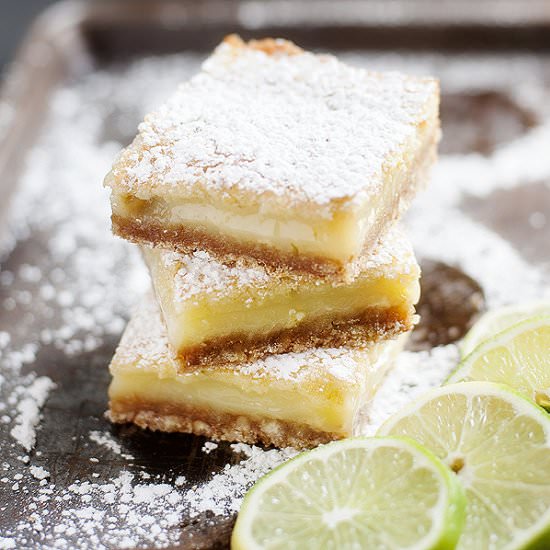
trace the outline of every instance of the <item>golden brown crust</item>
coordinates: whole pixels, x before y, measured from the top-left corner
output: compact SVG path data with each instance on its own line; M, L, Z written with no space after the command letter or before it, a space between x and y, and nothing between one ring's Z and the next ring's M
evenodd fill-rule
M414 308L406 308L368 309L349 317L336 318L332 316L327 316L287 329L262 335L234 334L227 337L205 342L201 345L178 351L183 371L188 371L198 367L219 364L241 364L261 359L267 355L294 352L302 352L312 348L320 347L337 348L345 346L352 347L361 347L371 343L393 338L402 333L411 330L414 324Z
M214 235L210 232L197 227L186 225L171 227L150 223L143 220L127 219L113 213L111 217L113 234L140 245L144 243L169 249L174 249L185 254L191 253L197 250L206 250L222 261L231 262L236 256L248 256L265 265L278 269L285 267L321 276L338 273L342 267L335 262L322 258L310 256L285 253L262 244L253 242L243 242L226 235Z
M221 413L207 409L200 409L190 406L150 402L139 400L111 400L107 416L113 423L133 423L141 428L156 431L190 433L207 437L216 440L236 441L252 444L260 443L267 446L305 448L310 448L353 434L340 434L315 430L303 424L267 418L254 418L237 414Z
M243 41L239 35L235 34L227 35L223 42L236 49L242 49L246 48L261 51L269 55L295 55L303 53L303 49L292 42L286 40L273 38L253 39L248 42Z

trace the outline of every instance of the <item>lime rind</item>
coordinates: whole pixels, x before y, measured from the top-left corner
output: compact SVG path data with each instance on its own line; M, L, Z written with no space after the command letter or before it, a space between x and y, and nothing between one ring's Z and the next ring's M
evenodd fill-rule
M550 314L543 314L518 322L478 345L469 355L465 357L447 379L445 384L451 384L464 381L486 381L505 384L510 386L541 406L547 409L550 405L550 370L547 370L542 362L531 366L523 364L507 365L508 374L502 373L502 365L498 363L494 365L488 364L480 371L478 363L485 355L499 347L506 348L507 343L513 342L516 337L546 327L550 327ZM550 345L549 343L546 359L550 358ZM473 374L473 368L478 367ZM515 372L509 373L512 368Z
M525 320L535 316L550 314L550 300L539 300L525 303L506 306L491 310L483 314L468 332L459 345L462 359L468 355L477 347L486 340L499 333Z
M270 489L278 484L286 483L291 473L303 469L306 476L307 472L306 463L310 466L316 461L326 462L332 457L359 449L371 451L381 447L404 451L413 457L415 468L421 465L437 475L439 492L438 501L433 511L437 515L433 519L429 533L414 545L406 546L412 550L444 550L454 548L460 535L464 519L465 501L464 491L454 475L436 456L416 442L406 437L372 437L370 438L352 438L327 444L301 454L276 468L260 480L247 494L243 502L233 533L231 544L233 550L250 550L264 548L256 542L252 532L253 526L259 509L262 496L268 493ZM293 541L286 539L284 548L309 548L307 542L301 541L297 547ZM318 499L319 504L330 504L330 493L323 499ZM336 478L327 485L334 487L334 483L338 483L340 479ZM340 540L336 548L347 548ZM334 473L340 476L345 475L345 471ZM410 515L414 515L417 510L411 508ZM398 525L397 529L403 529L403 525Z
M537 415L543 424L550 446L550 416L539 406L520 392L505 384L486 381L464 381L445 385L428 390L404 406L384 422L379 428L375 437L387 437L412 439L437 457L437 453L433 453L430 448L422 444L410 436L390 434L391 426L396 424L401 419L415 414L419 404L424 403L439 395L459 393L471 398L477 395L491 395L497 397L510 396L520 408L525 407L524 411L528 414Z
M518 417L524 415L533 419L540 427L544 436L545 448L550 456L550 418L545 411L522 394L503 384L488 382L471 381L451 384L430 390L406 406L390 418L380 427L378 434L382 436L399 436L404 433L395 428L402 421L407 422L410 418L415 417L423 406L440 397L447 395L463 395L470 399L486 396L501 399L512 406ZM518 530L508 545L498 547L499 550L540 549L550 549L550 506L533 524L530 528ZM547 486L550 492L550 483L540 484L541 491ZM525 464L517 464L519 471ZM510 518L512 524L519 518ZM467 550L475 550L470 544ZM410 432L407 436L414 437ZM459 542L458 548L463 548ZM426 422L425 418L420 422Z

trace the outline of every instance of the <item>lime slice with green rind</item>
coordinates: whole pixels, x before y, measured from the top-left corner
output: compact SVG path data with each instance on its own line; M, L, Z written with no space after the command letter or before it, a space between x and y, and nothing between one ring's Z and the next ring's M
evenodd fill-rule
M429 452L414 442L403 438L376 438L349 439L322 446L302 454L282 465L260 480L245 497L233 533L231 546L233 550L278 549L415 549L453 549L458 539L463 521L465 503L462 489L454 474Z
M529 548L550 548L550 417L540 408L516 392L505 386L488 382L464 382L431 390L387 420L379 430L380 435L406 436L412 437L428 448L455 472L464 487L467 499L466 522L457 547L460 550L507 550Z
M550 314L550 300L539 300L507 306L491 310L485 313L474 325L465 336L460 345L461 356L464 358L475 349L478 345L502 331L522 321L531 317Z
M461 362L448 381L450 383L475 380L496 382L506 384L545 407L550 406L550 315L543 315L520 322L481 344Z

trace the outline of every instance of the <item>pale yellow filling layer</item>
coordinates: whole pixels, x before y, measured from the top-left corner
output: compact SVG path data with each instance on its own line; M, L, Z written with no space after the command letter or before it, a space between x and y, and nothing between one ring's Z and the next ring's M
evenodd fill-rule
M244 373L237 368L204 369L190 373L179 373L172 377L161 378L156 370L138 368L130 363L118 364L116 355L111 368L113 378L109 391L111 402L131 402L169 406L176 411L179 404L184 411L190 408L245 416L252 419L272 419L304 424L316 430L336 433L345 436L351 435L358 410L373 397L395 355L401 347L403 341L396 340L375 345L368 351L358 351L352 360L357 362L357 374L353 380L339 380L312 366L303 368L313 371L303 379L284 379L272 377L267 372L262 378Z
M365 238L366 224L362 217L350 212L348 215L338 214L329 219L307 219L293 218L287 219L270 217L260 213L244 215L209 205L188 204L171 207L168 222L172 225L199 225L211 233L227 235L238 241L260 243L285 252L310 255L333 259L343 263L356 256L361 250Z
M388 217L392 198L397 191L392 182L385 187L382 193L370 198L367 204L360 209L352 209L333 212L330 217L314 216L308 215L300 218L299 212L292 212L294 217L276 217L260 211L249 211L220 204L189 202L182 202L176 198L166 197L144 201L113 193L112 200L113 213L125 219L139 219L141 223L159 225L168 229L176 229L181 226L205 232L216 239L230 238L239 242L264 245L282 252L323 258L343 264L358 256L363 249L365 240L375 224L383 222L380 218ZM385 205L387 212L379 211Z
M384 277L384 271L357 277L350 285L335 285L321 279L305 280L298 285L294 279L286 284L283 278L273 277L268 284L256 288L252 285L240 286L236 284L225 288L222 296L217 292L199 291L191 297L182 298L178 293L176 282L178 266L167 266L163 260L163 252L156 249L143 249L143 253L150 270L155 288L167 327L169 340L175 349L180 350L237 334L264 335L293 328L301 324L312 323L322 318L339 319L349 319L371 309L386 310L390 308L402 312L404 317L410 315L412 307L419 299L419 271L409 264L400 276L393 272L391 277Z
M162 305L171 341L177 350L233 334L267 334L278 331L293 328L302 323L313 322L322 317L330 317L335 319L352 318L371 308L385 309L390 307L403 308L405 313L415 303L419 292L418 281L388 280L363 281L350 287L313 287L301 289L297 292L287 292L282 288L247 308L237 291L231 298L213 303L205 299L189 304L180 313L176 314L173 301L162 300Z
M359 396L350 392L347 396L340 395L332 401L324 396L317 398L304 392L298 393L273 387L268 391L248 381L240 386L230 379L222 380L211 379L207 376L199 376L169 380L159 379L151 374L140 374L126 373L114 375L110 390L110 398L115 401L120 400L135 399L158 404L168 403L172 406L193 407L237 415L243 415L254 419L267 418L293 422L303 423L319 430L341 433L351 433L354 412L357 407Z

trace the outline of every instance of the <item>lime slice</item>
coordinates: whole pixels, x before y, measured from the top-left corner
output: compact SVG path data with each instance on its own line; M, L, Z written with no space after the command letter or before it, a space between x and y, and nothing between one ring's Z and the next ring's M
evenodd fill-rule
M461 487L452 472L430 453L414 442L401 438L357 438L332 443L302 454L279 467L259 481L245 497L232 537L231 549L350 549L354 548L385 549L453 549L462 527L465 502Z
M534 316L550 314L550 301L537 301L503 307L489 311L482 316L475 324L466 335L460 345L461 354L464 358L475 349L479 344L498 333L524 320Z
M491 339L484 342L463 360L449 379L449 383L474 380L497 382L507 384L531 399L535 400L540 406L548 406L550 402L550 315L545 315L524 321L507 329Z
M550 417L540 408L505 386L488 382L465 382L439 388L426 393L386 421L379 431L381 435L409 436L426 446L455 471L465 489L467 499L466 522L457 547L461 550L508 550L524 548L550 548Z

